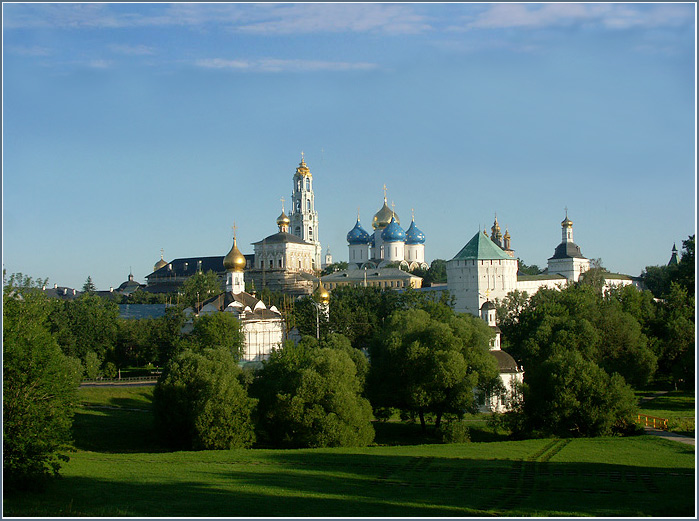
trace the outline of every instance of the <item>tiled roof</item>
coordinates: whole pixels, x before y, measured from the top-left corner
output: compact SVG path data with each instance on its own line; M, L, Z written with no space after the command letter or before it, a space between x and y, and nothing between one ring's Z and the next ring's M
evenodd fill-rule
M582 254L579 246L572 242L561 242L556 248L553 256L549 260L553 259L568 258L585 258Z
M166 305L164 304L127 304L125 305L119 304L119 318L124 319L158 318L165 315Z
M312 243L308 243L296 236L285 232L279 232L269 236L261 241L256 242L252 245L268 244L289 243L294 243L308 245Z
M400 279L409 280L415 278L421 278L396 268L375 268L373 269L341 270L325 276L320 279L324 282L336 282L363 281L366 273L366 277L367 281L378 280L393 280Z
M501 259L512 260L513 258L508 255L489 238L483 232L478 232L462 249L452 260L496 260Z

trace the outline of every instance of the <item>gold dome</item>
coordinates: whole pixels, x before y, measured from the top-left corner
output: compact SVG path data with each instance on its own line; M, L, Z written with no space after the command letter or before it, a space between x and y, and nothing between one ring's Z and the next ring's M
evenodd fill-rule
M163 259L163 252L161 249L161 258L154 266L154 272L162 268L163 267L167 266L168 263Z
M296 170L296 175L298 175L304 177L311 177L312 179L312 175L310 171L305 162L304 156L302 152L302 159L298 166Z
M246 266L246 260L244 256L237 247L235 236L233 244L231 249L228 254L224 258L223 262L224 268L228 271L243 271Z
M566 228L571 228L573 224L573 222L569 219L567 215L566 216L565 220L561 222L562 227Z
M384 196L384 203L382 208L374 215L373 219L372 226L374 230L379 229L384 229L390 222L392 217L394 218L396 223L400 225L400 221L397 214L393 210L387 206L387 201Z
M322 281L319 280L319 284L315 292L314 293L320 302L324 304L328 304L330 299L330 295L328 291L326 290L322 284Z
M290 222L290 218L286 215L284 211L283 210L281 214L277 219L277 224L280 225L284 224L289 226Z

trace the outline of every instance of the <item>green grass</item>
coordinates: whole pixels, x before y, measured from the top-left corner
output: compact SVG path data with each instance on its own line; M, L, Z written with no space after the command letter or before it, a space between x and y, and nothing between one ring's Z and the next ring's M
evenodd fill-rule
M639 413L657 417L669 419L669 430L681 434L693 437L695 436L695 396L694 392L688 391L671 391L666 394L658 396L652 399L639 401ZM643 397L649 397L655 394L652 392L639 392L636 396Z
M76 433L76 452L45 492L5 497L3 514L9 516L255 517L397 517L552 516L694 516L694 447L650 436L564 440L552 439L488 442L444 445L427 436L420 445L408 444L418 425L389 422L377 428L377 441L399 432L399 443L347 449L163 452L157 446L149 413L136 410L135 403L149 408L148 390L120 389L114 393L81 391L82 399L90 404L113 407L120 403L129 404L118 409L84 409L76 420Z

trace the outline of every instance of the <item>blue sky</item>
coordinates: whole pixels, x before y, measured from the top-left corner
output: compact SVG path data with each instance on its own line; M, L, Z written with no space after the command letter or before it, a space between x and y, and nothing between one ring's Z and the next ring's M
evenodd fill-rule
M366 229L382 204L384 182L405 227L414 208L416 224L426 235L427 259L451 259L480 228L492 225L494 214L509 229L516 254L529 264L544 265L561 239L560 226L566 206L574 223L575 240L588 258L600 258L608 269L637 276L645 266L667 263L672 246L696 231L695 5L691 3L624 4L23 4L3 4L3 268L79 288L90 274L100 290L119 285L131 271L143 283L164 248L166 258L223 255L230 249L234 221L243 253L253 253L251 244L275 232L282 198L290 199L291 179L303 151L313 176L323 249L329 246L336 260L347 260L346 236L359 213Z

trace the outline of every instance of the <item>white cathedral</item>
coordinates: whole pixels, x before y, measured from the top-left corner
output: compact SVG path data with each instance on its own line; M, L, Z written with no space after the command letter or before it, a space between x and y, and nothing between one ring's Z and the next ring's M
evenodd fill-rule
M362 227L359 216L354 227L349 231L346 238L348 243L349 253L348 266L350 270L359 269L366 267L381 268L393 263L398 263L400 267L409 270L417 268L427 269L428 265L425 261L425 234L417 228L413 214L411 225L406 231L400 225L400 220L394 208L389 208L387 204L386 189L384 185L384 199L382 208L374 215L372 225L373 231L371 235Z

